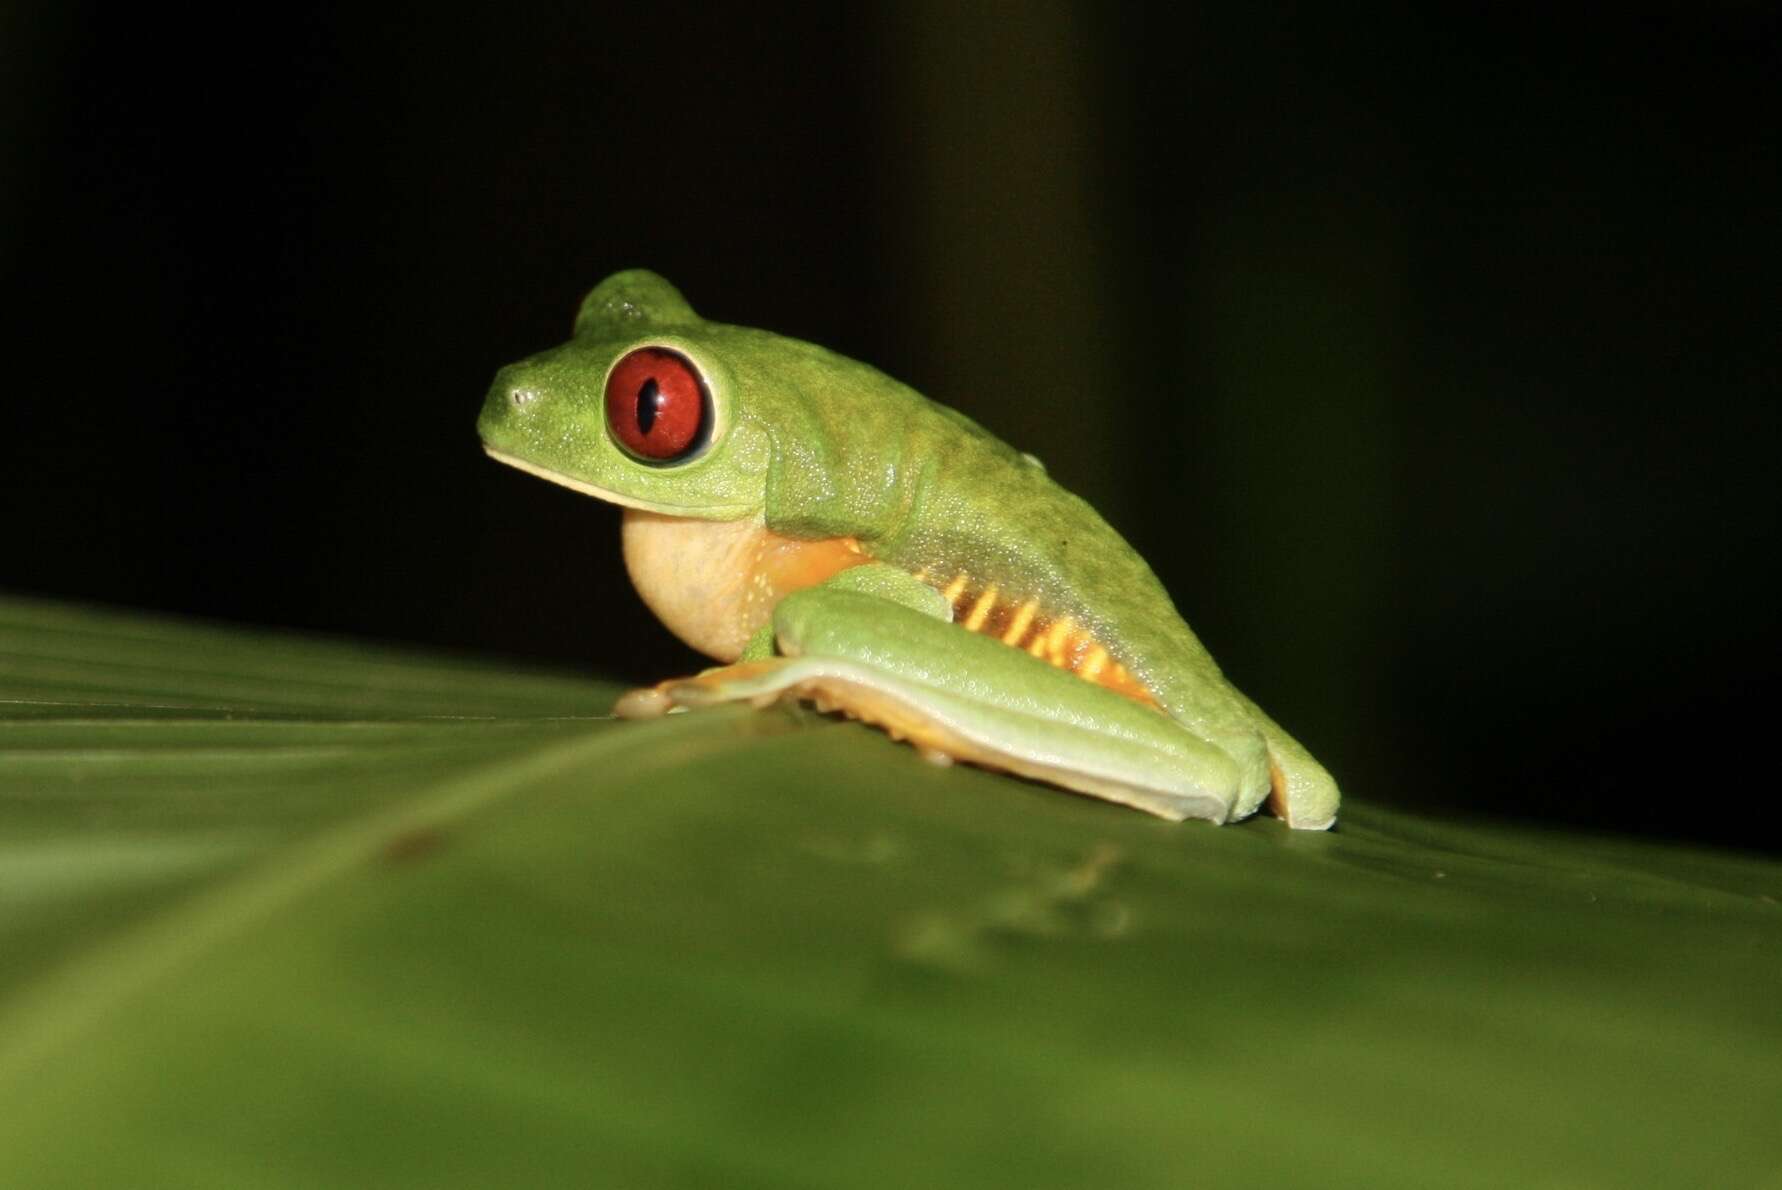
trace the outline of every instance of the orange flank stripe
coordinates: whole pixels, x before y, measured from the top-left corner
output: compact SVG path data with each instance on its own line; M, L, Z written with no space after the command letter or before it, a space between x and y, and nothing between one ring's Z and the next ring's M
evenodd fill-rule
M1045 638L1045 659L1055 666L1066 667L1066 658L1065 649L1073 634L1074 622L1067 617L1053 623Z
M993 583L979 588L967 573L957 573L942 587L931 569L926 567L915 576L939 588L953 608L954 622L967 630L994 637L1007 646L1023 649L1033 656L1142 703L1155 707L1155 699L1090 633L1079 627L1072 617L1046 617L1035 599L1016 600L1004 597L999 586Z
M979 595L962 623L968 631L978 632L983 628L992 608L996 606L998 587L993 583Z
M1018 646L1031 625L1037 612L1037 602L1030 599L1021 605L1010 624L1000 638L1005 645Z

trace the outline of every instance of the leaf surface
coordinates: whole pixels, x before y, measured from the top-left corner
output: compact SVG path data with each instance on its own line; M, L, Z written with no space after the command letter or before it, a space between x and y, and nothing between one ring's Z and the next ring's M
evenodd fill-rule
M26 1186L1416 1186L1782 1185L1782 868L1758 859L1516 827L1427 821L1350 800L1336 834L1290 833L1274 822L1180 826L971 768L936 769L869 729L801 713L732 709L622 725L602 717L614 687L461 660L24 601L0 601L0 1184Z

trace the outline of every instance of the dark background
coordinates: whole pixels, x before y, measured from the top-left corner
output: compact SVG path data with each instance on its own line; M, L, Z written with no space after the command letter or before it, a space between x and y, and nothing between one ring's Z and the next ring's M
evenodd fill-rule
M965 14L937 2L851 7L817 18L698 5L217 13L38 2L0 12L0 261L6 280L7 426L0 440L1 590L502 654L642 681L697 664L638 604L622 574L615 511L485 461L471 425L495 367L564 338L579 294L612 269L642 264L667 274L707 316L768 327L867 359L1033 451L1133 539L1234 678L1296 731L1361 799L1778 850L1773 726L1761 702L1775 693L1778 177L1774 100L1781 54L1771 5L1698 4L1659 19L1581 10L1575 18L1344 6L1328 15L1223 3L1170 18L1052 3Z

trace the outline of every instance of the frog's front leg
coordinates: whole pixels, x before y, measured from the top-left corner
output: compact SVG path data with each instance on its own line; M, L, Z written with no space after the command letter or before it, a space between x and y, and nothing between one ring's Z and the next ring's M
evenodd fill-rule
M823 584L789 595L775 608L771 628L780 655L755 657L627 696L617 710L628 715L656 713L675 705L696 706L743 700L762 705L783 698L806 699L882 727L895 737L908 739L930 757L965 760L1138 808L1172 820L1193 817L1225 822L1238 798L1239 767L1231 757L1160 712L987 637L952 624L946 599L916 580L889 566L871 565L845 571Z

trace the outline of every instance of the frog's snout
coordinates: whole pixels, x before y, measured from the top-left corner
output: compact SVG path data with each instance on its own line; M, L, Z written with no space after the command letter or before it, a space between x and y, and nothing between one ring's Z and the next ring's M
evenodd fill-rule
M541 390L529 380L524 371L508 367L498 372L486 394L477 424L478 433L486 443L500 434L503 428L509 426L513 418L537 403Z
M486 411L498 405L506 408L521 409L537 400L541 394L541 390L527 369L510 365L500 370L495 376L485 402Z

